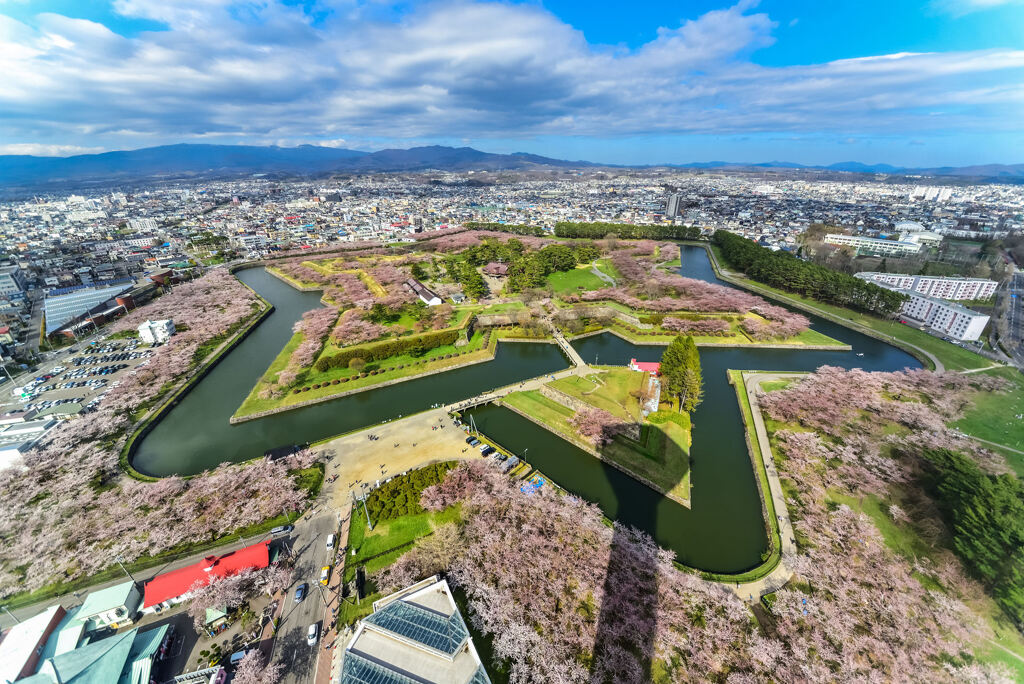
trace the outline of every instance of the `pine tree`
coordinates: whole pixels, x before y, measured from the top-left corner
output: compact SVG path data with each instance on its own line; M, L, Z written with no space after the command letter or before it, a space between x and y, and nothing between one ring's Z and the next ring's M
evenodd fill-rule
M701 401L703 393L702 380L702 372L698 350L691 336L687 336L684 342L685 358L683 378L683 393L680 408L688 412L694 411Z
M664 390L669 396L679 399L683 393L685 388L684 376L685 372L686 356L685 342L683 336L677 336L668 346L663 353L660 366L660 372Z

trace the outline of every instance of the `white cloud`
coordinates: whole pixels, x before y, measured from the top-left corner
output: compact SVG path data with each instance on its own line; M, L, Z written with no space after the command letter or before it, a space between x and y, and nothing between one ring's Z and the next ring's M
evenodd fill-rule
M899 131L1020 129L1018 110L1024 99L1024 51L998 50L957 53L895 54L789 67L762 67L749 61L750 52L773 43L776 22L746 1L658 31L656 39L634 50L589 45L582 34L539 6L467 1L428 3L386 21L369 5L340 0L336 14L317 23L300 8L270 0L254 3L225 0L116 0L115 6L123 15L161 21L168 27L126 39L98 23L50 14L39 15L36 29L0 15L0 140L105 146L174 140L301 141L320 139L339 145L355 140L560 136L626 136L650 133L722 133L818 131L842 134Z
M11 144L0 144L0 155L22 155L45 156L67 156L96 153L106 151L101 147L85 147L73 145L63 145L32 143L13 143Z

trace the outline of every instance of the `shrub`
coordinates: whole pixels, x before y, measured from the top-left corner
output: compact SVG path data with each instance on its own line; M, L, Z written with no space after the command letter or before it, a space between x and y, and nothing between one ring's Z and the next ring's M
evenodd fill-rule
M348 377L342 377L344 378L340 378L340 380L342 383L350 381Z
M365 502L371 518L375 521L382 521L394 519L409 514L421 513L424 509L419 505L420 493L428 487L441 481L449 470L456 466L457 462L452 461L435 464L413 471L404 476L398 477L372 492Z
M333 355L320 358L315 365L316 370L323 373L331 368L350 366L353 359L359 358L365 361L378 361L403 354L419 355L431 349L451 344L458 340L459 330L442 330L424 333L410 337L390 339L356 348L344 349Z
M333 385L335 385L339 384L339 380L337 379L335 379L331 381L332 386Z
M299 388L297 388L293 390L292 391L293 394L297 394L301 392L302 390Z

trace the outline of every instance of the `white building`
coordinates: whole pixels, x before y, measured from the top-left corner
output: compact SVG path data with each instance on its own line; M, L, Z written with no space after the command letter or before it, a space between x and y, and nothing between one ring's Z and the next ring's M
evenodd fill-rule
M993 296L998 286L997 282L988 279L955 277L926 276L872 272L863 272L855 274L858 278L893 288L911 290L917 293L948 300L984 300Z
M23 272L18 266L7 266L5 267L0 267L0 295L9 295L18 293L24 291L26 282Z
M918 253L921 247L920 243L898 241L840 234L827 234L824 239L824 243L837 245L854 247L858 253L885 255L905 255Z
M416 682L422 684L491 684L446 581L435 576L374 602L374 612L360 621L342 656L340 684L363 684L367 682Z
M155 232L158 227L156 220L152 218L138 218L128 220L128 227L135 232Z
M167 341L175 333L175 325L171 319L152 321L148 320L138 326L139 339L146 344L161 344Z
M973 311L957 304L933 297L920 294L911 290L893 288L909 297L901 309L901 316L923 324L935 332L960 341L974 341L979 338L990 318L988 315Z

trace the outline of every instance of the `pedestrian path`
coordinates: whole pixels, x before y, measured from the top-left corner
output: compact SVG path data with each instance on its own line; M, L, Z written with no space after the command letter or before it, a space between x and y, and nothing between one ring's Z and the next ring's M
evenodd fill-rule
M734 584L731 588L741 599L753 602L759 600L761 596L776 591L788 583L793 573L789 568L797 553L795 536L778 473L775 467L768 434L763 420L756 390L762 382L794 378L792 373L752 373L742 373L746 395L750 405L759 451L755 456L761 459L764 464L770 490L765 494L770 496L774 507L780 535L782 556L779 563L774 570L764 577L753 582Z

